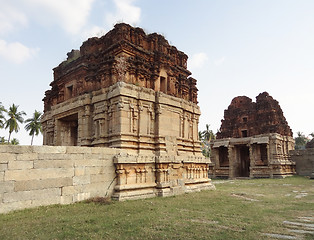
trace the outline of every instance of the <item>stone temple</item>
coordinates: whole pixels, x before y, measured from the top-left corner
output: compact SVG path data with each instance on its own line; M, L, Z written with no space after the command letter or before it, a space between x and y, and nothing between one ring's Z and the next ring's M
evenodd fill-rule
M187 69L187 55L170 45L164 37L155 33L147 35L141 28L134 28L127 24L121 23L101 38L93 37L83 43L79 50L73 50L68 53L68 58L54 69L54 80L51 84L51 89L46 91L44 99L43 133L44 145L61 146L75 146L106 147L127 149L129 154L118 154L115 158L117 181L114 197L118 199L157 195L162 196L203 189L208 189L213 187L208 177L209 161L202 157L198 137L198 125L200 110L197 104L197 92L196 81Z
M210 170L211 175L215 177L227 177L231 178L240 177L282 177L295 174L295 164L290 160L289 151L294 149L294 140L292 136L292 132L284 116L278 101L274 100L267 92L263 92L256 97L256 102L245 96L239 96L234 98L229 106L225 111L220 130L217 134L217 139L211 142L212 153L211 158L213 165Z

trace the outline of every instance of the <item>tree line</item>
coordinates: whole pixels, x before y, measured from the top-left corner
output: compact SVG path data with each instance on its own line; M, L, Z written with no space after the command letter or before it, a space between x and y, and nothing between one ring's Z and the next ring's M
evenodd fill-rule
M19 140L15 138L11 139L11 135L14 131L16 134L20 129L20 128L19 124L26 123L25 128L25 130L30 133L29 134L31 137L31 146L33 143L34 136L38 136L42 131L42 127L41 122L42 112L35 110L35 111L32 118L29 118L24 121L23 115L24 116L27 114L23 111L19 111L19 106L14 104L12 104L7 110L2 104L2 102L0 102L0 129L8 129L9 135L8 139L3 138L5 137L0 136L0 144L10 144L17 145L19 144Z

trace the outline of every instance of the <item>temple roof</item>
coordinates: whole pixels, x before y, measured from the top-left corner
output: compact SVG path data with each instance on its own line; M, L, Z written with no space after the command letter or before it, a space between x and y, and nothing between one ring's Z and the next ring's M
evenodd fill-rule
M283 114L283 112L278 102L271 96L266 92L264 92L259 94L256 98L256 102L252 102L252 100L245 96L239 96L234 98L228 108L224 112L224 118L222 122L220 130L217 134L217 138L232 138L249 137L251 136L269 133L276 133L287 136L292 136L292 132Z

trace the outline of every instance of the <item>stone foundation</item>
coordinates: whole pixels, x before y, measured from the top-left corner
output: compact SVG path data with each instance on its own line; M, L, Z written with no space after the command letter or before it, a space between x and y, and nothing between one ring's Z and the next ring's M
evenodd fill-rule
M94 197L111 197L118 200L133 199L158 196L169 196L189 192L215 188L207 177L208 165L205 158L192 156L158 157L154 155L130 155L127 150L101 147L48 146L5 146L0 146L0 213L5 213L14 210L53 204L68 204Z
M170 196L188 192L212 189L215 189L208 177L208 164L205 158L201 157L195 157L181 158L178 156L169 157L139 156L134 156L126 154L119 154L114 157L114 162L116 166L117 178L117 184L115 187L115 192L112 198L120 200L149 197L154 196Z

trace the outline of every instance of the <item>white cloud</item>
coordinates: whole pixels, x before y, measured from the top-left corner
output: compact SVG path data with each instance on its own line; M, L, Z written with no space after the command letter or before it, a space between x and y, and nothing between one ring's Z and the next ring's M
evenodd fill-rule
M71 34L78 34L81 30L86 24L87 20L91 10L92 4L95 0L64 0L60 1L54 0L23 0L32 10L34 14L42 20L42 23L49 23L49 24L57 22L67 32Z
M83 40L85 40L92 37L100 37L106 34L106 30L105 29L98 26L93 26L83 32L82 35Z
M0 11L0 34L3 35L13 30L18 26L20 25L24 26L27 25L27 18L24 13L23 13L17 9L10 6L6 3L2 2L0 2L1 6Z
M140 21L141 12L141 8L134 6L134 4L135 0L114 0L114 1L116 8L116 12L112 14L113 13L108 13L106 17L106 21L109 26L111 27L116 23L122 21L130 24L135 25Z
M215 60L214 63L217 67L218 66L222 65L225 60L225 57L221 57L223 58L217 59Z
M35 55L39 50L40 49L35 49L29 48L19 42L8 43L5 41L0 39L0 56L10 61L18 64L23 62L29 59Z
M188 58L188 67L190 70L202 68L208 60L208 57L206 53L201 52L201 53L194 54L189 60Z

